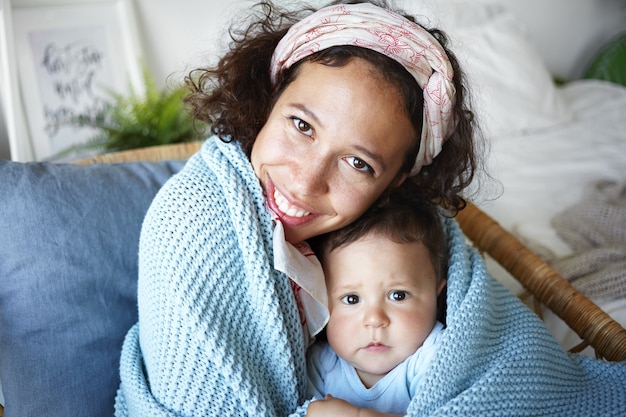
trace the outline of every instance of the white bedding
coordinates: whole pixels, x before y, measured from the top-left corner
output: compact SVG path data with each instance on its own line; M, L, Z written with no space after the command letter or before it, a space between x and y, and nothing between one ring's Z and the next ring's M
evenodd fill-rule
M468 78L474 104L491 148L487 166L495 181L479 183L476 203L503 226L535 248L545 247L559 258L573 251L557 234L550 222L556 214L580 201L589 187L598 180L610 179L626 184L626 88L605 82L588 80L571 81L563 87L556 87L546 66L519 20L499 4L466 0L451 0L444 2L432 0L397 1L410 13L428 15L426 21L445 30ZM545 320L548 327L566 349L573 347L580 340L565 324L549 312L545 312ZM626 328L626 299L614 300L593 300ZM512 291L519 294L524 291L519 284L494 262L488 259L488 268Z
M531 247L543 246L559 257L572 253L571 249L558 235L551 224L552 218L558 213L582 200L588 188L598 180L610 179L622 184L626 182L626 88L605 82L585 80L570 83L558 91L571 111L572 119L536 131L502 134L493 139L489 165L492 175L502 183L502 195L495 200L479 202L480 207L506 228L525 241L529 242ZM581 339L550 311L545 311L545 323L565 348L570 348L576 345ZM626 328L626 299L612 300L593 300ZM516 293L522 288L500 268L489 262L492 272Z
M485 201L480 204L483 209L508 229L523 237L547 246L558 256L570 255L571 249L556 234L550 223L552 218L558 213L580 201L589 185L600 179L610 179L621 183L626 182L626 88L610 83L592 80L578 80L570 83L558 90L571 110L572 119L532 132L519 132L498 135L492 142L489 166L492 175L503 184L502 195L493 202Z

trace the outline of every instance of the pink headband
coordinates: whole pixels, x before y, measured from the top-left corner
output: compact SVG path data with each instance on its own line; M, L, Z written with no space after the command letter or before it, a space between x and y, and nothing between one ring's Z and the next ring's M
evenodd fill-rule
M455 89L452 82L453 70L445 51L436 39L422 27L399 15L371 4L366 3L331 6L323 8L292 26L277 46L274 52L270 68L272 82L276 83L278 74L300 60L314 53L332 46L351 45L367 48L388 56L403 65L416 80L423 90L424 100L424 120L419 152L410 175L416 175L422 167L431 163L441 150L442 146L454 127L452 111L455 93Z

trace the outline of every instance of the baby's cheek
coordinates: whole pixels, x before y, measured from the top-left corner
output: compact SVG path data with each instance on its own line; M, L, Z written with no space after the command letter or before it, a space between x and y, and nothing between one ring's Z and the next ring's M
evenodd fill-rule
M342 349L343 344L341 342L346 339L346 332L347 330L345 322L335 310L334 314L331 308L331 317L327 325L326 330L326 334L328 342L335 352L339 353Z

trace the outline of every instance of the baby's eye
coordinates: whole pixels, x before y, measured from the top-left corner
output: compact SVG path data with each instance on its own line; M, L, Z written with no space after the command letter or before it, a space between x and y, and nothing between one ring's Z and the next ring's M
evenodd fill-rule
M295 116L291 118L297 130L306 135L311 136L313 135L313 130L309 123Z
M365 172L369 172L373 173L374 171L371 167L371 166L361 159L355 156L351 156L346 158L347 162L355 169L359 171Z
M407 299L409 295L408 292L399 290L393 290L389 295L389 299L393 301L403 301Z
M352 294L350 294L345 296L341 299L343 303L350 305L356 304L360 301L359 296Z

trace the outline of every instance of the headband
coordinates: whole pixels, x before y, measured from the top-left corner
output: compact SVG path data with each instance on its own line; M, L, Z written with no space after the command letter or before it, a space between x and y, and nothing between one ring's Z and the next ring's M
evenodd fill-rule
M279 73L305 57L332 46L351 45L373 50L389 57L400 63L415 79L423 91L424 101L424 116L420 148L410 175L416 175L423 166L428 165L440 153L443 143L454 128L452 109L454 103L455 89L452 82L453 72L450 62L443 48L435 38L421 26L399 15L371 4L361 3L325 7L292 26L278 44L273 54L270 69L272 83L276 84Z

